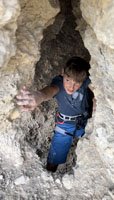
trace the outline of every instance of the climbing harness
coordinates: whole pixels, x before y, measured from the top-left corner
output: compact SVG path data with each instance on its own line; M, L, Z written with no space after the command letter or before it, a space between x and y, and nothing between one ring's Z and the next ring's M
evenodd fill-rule
M76 117L81 117L83 115L70 116L65 115L61 113L57 113L56 118L58 124L62 124L67 121L74 121L78 118ZM63 120L61 123L59 120L59 118Z
M56 131L60 133L65 135L69 135L73 137L74 139L76 131L77 130L81 130L79 129L84 128L84 119L87 119L88 115L88 114L86 111L84 114L80 115L73 116L69 116L59 113L56 115L57 122L58 124L62 124L67 121L75 121L75 131L74 129L73 133L70 133L61 128L57 125L56 124L55 131ZM60 122L58 119L58 117L64 121ZM82 137L85 133L84 133L80 136Z
M58 116L65 121L74 121L78 118L76 117L81 117L83 115L70 116L65 115L61 113L58 113Z

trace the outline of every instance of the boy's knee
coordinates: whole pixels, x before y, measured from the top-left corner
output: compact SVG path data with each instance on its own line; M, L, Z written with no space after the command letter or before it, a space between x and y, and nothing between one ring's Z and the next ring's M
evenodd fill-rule
M49 171L54 172L56 172L58 165L59 164L53 164L47 163L46 169Z

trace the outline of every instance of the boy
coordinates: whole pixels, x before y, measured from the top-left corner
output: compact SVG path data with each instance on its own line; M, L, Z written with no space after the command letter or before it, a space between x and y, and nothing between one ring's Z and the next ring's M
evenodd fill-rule
M58 112L56 118L56 125L54 133L47 160L47 170L50 171L55 172L59 164L62 164L66 162L67 155L73 141L74 136L77 136L78 138L83 137L86 124L89 117L88 111L89 109L88 87L92 92L93 90L90 81L88 77L88 69L90 68L89 64L83 59L79 57L74 57L69 59L62 71L62 75L55 77L52 81L50 85L37 92L29 90L25 87L21 90L21 94L16 96L18 100L17 104L24 106L22 109L24 111L28 111L33 110L41 103L53 97L57 98L58 108Z

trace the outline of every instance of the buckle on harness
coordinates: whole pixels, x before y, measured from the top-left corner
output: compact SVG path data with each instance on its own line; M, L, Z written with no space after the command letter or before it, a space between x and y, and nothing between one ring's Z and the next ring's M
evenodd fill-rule
M77 118L83 116L80 114L81 115L72 116L68 116L61 113L58 113L58 117L59 117L65 121L75 121Z
M57 113L56 118L57 123L59 124L63 124L64 122L73 121L77 123L77 119L79 123L79 121L80 121L82 125L82 120L87 120L88 118L88 112L86 112L84 113L79 115L73 116L68 116L61 113ZM63 121L60 121L61 120Z

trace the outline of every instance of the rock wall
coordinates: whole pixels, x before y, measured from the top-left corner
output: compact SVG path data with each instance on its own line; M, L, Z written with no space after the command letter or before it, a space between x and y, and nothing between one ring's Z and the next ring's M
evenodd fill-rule
M114 163L113 159L114 151L113 143L114 139L113 129L114 125L114 109L113 98L114 64L113 49L114 45L113 32L113 18L114 4L112 0L98 1L85 1L65 0L61 1L55 0L15 0L9 2L2 0L0 3L0 48L0 82L1 86L0 91L0 157L1 164L0 173L0 199L7 200L28 200L45 199L60 200L64 199L89 200L114 200ZM27 113L21 113L15 102L15 96L24 84L36 90L49 83L49 79L57 73L60 73L61 67L68 57L73 55L79 55L89 60L91 54L91 68L90 73L92 82L95 89L95 96L97 100L97 105L96 112L90 121L86 130L86 134L79 142L75 152L75 142L72 146L67 162L65 166L61 166L55 174L48 173L45 168L47 152L53 132L54 124L54 115L56 107L55 101L45 102L33 112ZM78 30L80 31L82 38L80 36ZM69 171L69 166L73 168ZM77 153L77 162L75 164L76 158Z
M1 86L0 93L0 126L1 130L0 151L4 158L10 159L16 166L22 164L23 161L20 148L19 139L23 133L22 129L19 129L16 125L15 119L20 116L19 109L16 108L15 100L15 96L20 88L24 85L31 86L33 82L35 69L34 67L35 63L39 60L40 56L40 42L43 36L43 30L50 24L54 22L54 17L59 11L59 4L57 0L52 7L48 0L44 0L43 2L35 0L33 1L23 0L18 2L17 0L8 2L4 0L0 2L0 10L1 8L0 17L0 63L1 70L0 81ZM11 156L13 152L13 157ZM30 117L28 114L28 118Z
M6 69L10 58L16 54L16 40L15 33L17 28L17 24L16 22L18 17L20 13L20 6L17 0L8 2L3 0L0 3L0 72L1 70L0 77L0 86L1 84L0 93L0 138L1 136L0 142L0 146L1 146L0 150L4 156L5 154L8 156L6 157L10 157L8 154L12 148L11 148L13 136L12 132L13 133L14 132L11 128L12 126L8 119L10 111L13 109L13 104L12 99L13 95L15 95L17 91L16 86L16 77L18 80L18 75L16 74L8 74L8 72ZM10 134L9 133L8 129L12 130ZM7 154L6 154L6 148L7 150ZM8 144L9 143L8 147L6 144Z
M0 5L0 68L2 68L7 65L11 57L15 55L16 49L15 42L15 32L17 27L16 22L17 18L19 15L20 11L20 7L17 0L13 1L14 2L9 2L2 0L1 0Z
M83 36L84 43L91 55L91 68L90 73L92 82L95 88L95 94L97 101L97 107L95 116L94 121L94 128L93 133L91 137L91 142L95 143L97 151L100 153L101 159L105 162L107 171L110 177L114 182L114 146L113 148L114 140L114 96L113 92L114 82L114 40L113 35L114 37L114 30L113 26L114 20L114 2L110 0L100 1L85 1L81 0L81 9L83 18L86 20L87 26L85 32Z

